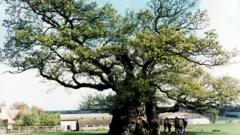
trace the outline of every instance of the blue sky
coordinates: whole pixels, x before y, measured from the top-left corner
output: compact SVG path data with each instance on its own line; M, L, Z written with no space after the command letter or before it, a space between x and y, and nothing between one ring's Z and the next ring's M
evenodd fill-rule
M145 7L146 3L150 1L151 0L97 0L97 3L99 3L99 5L103 5L104 3L108 2L112 4L113 4L114 7L120 11L118 12L125 12L126 9L133 9L137 10Z
M41 77L37 77L37 72L33 71L29 71L22 74L13 75L8 73L2 74L5 71L11 69L5 65L0 64L0 102L3 101L9 104L16 102L24 102L30 105L36 105L41 107L46 110L72 109L77 108L79 102L88 94L92 93L96 93L96 91L90 89L86 89L74 90L64 88L54 83L44 81ZM239 41L240 33L240 0L202 0L199 6L201 9L205 9L208 11L210 22L209 28L215 29L219 36L219 41L226 49L231 50L235 48L240 49L240 39ZM122 13L127 9L139 9L144 8L146 3L146 2L150 0L97 0L100 5L108 1L112 3L114 7L118 9ZM217 68L212 69L213 75L229 75L240 79L240 64L236 63L228 66ZM4 40L4 36L6 36L6 29L0 26L0 46L2 46ZM2 23L2 20L5 16L4 9L4 5L0 3L0 23ZM239 63L239 58L236 58L235 61Z

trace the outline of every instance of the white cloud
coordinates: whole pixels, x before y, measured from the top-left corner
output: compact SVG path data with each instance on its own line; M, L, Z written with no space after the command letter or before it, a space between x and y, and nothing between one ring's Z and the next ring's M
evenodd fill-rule
M209 12L208 13L210 20L210 27L215 29L218 34L219 40L221 45L228 50L231 50L236 49L240 50L240 1L238 0L202 0L200 6L200 8L205 9ZM212 71L213 74L217 76L222 75L228 75L240 79L240 66L239 61L240 63L240 59L238 56L236 59L238 63L233 64L226 66L218 68L214 68Z
M90 89L85 89L77 90L67 89L56 84L48 81L43 83L42 81L43 79L39 77L36 77L37 72L35 71L29 71L19 74L14 74L4 73L5 71L10 70L10 68L3 65L0 65L0 102L3 101L7 103L9 105L15 102L24 102L28 104L29 105L36 105L40 107L44 107L42 108L47 110L68 109L77 109L78 105L85 95L89 94L94 92L94 91Z
M210 27L214 28L218 32L220 41L223 46L228 49L232 49L237 47L240 48L240 39L239 41L240 33L240 1L238 0L202 0L201 5L200 5L202 9L206 9L210 18Z

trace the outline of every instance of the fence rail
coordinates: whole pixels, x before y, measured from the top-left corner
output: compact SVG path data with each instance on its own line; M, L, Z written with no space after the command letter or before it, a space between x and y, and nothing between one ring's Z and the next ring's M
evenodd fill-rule
M62 128L59 126L17 126L19 127L15 127L8 129L10 128L0 128L0 133L12 133L16 134L21 133L37 133L52 132L57 132L62 131Z

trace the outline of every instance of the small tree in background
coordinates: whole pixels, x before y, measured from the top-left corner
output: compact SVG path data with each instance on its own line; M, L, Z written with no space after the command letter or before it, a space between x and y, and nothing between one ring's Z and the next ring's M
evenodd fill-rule
M27 110L29 108L28 105L23 102L17 102L13 103L10 107L10 109L16 109L21 111L22 110Z
M7 106L6 105L6 103L4 102L0 102L0 108L3 107Z
M88 109L103 110L109 110L113 108L114 100L114 95L109 95L98 94L94 95L89 95L85 98L83 102L79 104L79 108L82 109Z
M40 121L40 125L43 126L56 126L60 124L60 115L56 113L43 113L42 115L41 113Z
M30 108L27 106L28 107L24 107L24 110L21 106L20 113L16 120L16 125L19 126L55 126L60 124L60 116L59 114L51 113L44 112L41 108L34 106Z

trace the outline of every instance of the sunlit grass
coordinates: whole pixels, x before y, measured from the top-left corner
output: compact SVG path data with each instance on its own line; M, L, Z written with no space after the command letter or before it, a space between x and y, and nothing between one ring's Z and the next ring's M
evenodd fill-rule
M200 125L198 125L188 126L190 127L186 130L188 130L188 134L191 135L240 135L240 123L221 123L219 124Z

